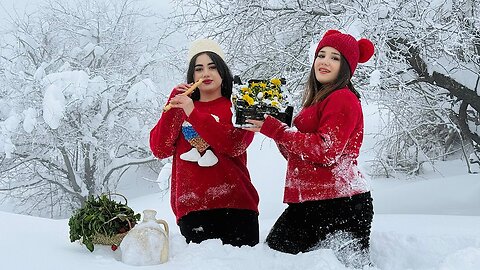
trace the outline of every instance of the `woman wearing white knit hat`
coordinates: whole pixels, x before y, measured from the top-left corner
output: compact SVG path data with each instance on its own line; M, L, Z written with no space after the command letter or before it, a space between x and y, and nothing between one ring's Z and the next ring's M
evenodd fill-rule
M199 243L208 239L221 239L222 243L237 246L247 245L254 246L259 242L258 221L258 194L252 183L246 165L246 150L252 141L255 133L233 127L232 121L231 100L233 79L230 71L224 60L224 53L218 44L210 39L200 39L192 43L188 55L189 65L187 75L187 82L176 86L171 93L168 104L168 110L165 110L157 124L150 133L150 146L154 155L159 158L173 157L171 189L171 205L181 232L185 237L187 242ZM197 86L191 94L187 94L194 86Z

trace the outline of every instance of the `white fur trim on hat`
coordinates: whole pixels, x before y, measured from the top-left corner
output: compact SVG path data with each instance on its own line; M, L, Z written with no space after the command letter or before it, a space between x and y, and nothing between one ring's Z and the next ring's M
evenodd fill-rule
M190 62L193 57L199 53L204 52L213 52L220 56L223 60L225 56L223 50L222 50L217 42L213 40L209 39L200 39L193 42L192 43L188 53L188 62Z

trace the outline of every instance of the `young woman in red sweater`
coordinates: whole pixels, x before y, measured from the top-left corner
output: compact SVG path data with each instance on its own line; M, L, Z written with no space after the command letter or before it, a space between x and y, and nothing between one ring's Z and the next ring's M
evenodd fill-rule
M303 107L293 121L295 128L290 128L271 116L266 116L265 121L248 120L256 126L246 130L260 132L276 142L280 151L287 160L287 170L284 194L284 202L289 205L276 222L267 237L266 242L272 249L294 254L321 248L332 248L336 253L338 258L347 265L358 266L369 264L369 241L373 212L372 198L365 180L357 168L357 159L363 138L364 128L363 115L358 93L354 88L350 80L358 64L368 61L374 53L374 46L368 39L357 40L350 35L334 30L329 30L318 44L315 54L315 60L312 66L304 94Z
M150 147L155 156L162 159L173 156L171 184L171 205L181 232L185 237L187 242L199 243L207 239L221 239L222 243L237 246L247 245L254 246L259 242L258 213L259 198L256 190L252 184L246 165L246 150L253 139L254 133L233 127L230 97L232 93L232 74L223 59L225 55L217 43L209 39L203 39L193 42L189 52L189 65L187 75L187 84L181 84L173 89L168 102L171 109L164 111L156 126L150 132ZM204 80L190 96L181 94L200 79Z

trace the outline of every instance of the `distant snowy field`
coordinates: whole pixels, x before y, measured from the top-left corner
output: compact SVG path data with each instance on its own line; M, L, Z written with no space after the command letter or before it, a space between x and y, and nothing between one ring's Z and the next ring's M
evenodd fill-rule
M338 270L346 268L336 259L331 250L320 250L295 256L272 251L263 242L269 230L286 205L282 203L283 182L286 164L273 142L262 135L256 135L254 142L249 148L248 159L253 181L260 194L260 231L261 243L254 247L239 248L221 245L220 240L210 240L200 244L187 245L174 222L174 217L169 204L169 195L156 192L159 188L152 188L152 182L138 180L122 185L123 192L129 196L129 204L137 213L147 209L155 209L158 213L157 217L164 219L171 225L170 261L162 266L140 267L129 266L121 262L121 250L111 251L109 247L97 246L93 254L78 243L70 243L68 233L68 219L53 220L14 214L0 211L0 254L2 269L8 270L13 269L104 269L108 270L129 269L195 269L215 270L235 269L262 270L283 269L287 270L324 269ZM480 269L480 175L468 175L462 160L438 163L418 179L370 179L374 201L375 214L371 238L372 258L377 267L370 269L401 270L476 270ZM359 164L364 172L369 170L368 161L372 155L373 138L371 134L376 124L374 106L365 106L366 137ZM150 195L145 186L150 186Z

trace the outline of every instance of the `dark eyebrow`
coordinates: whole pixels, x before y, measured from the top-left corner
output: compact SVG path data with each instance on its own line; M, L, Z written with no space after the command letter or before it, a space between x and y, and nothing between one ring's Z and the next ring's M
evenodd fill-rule
M332 54L340 56L341 54L340 53L332 52ZM319 53L322 52L323 53L327 53L325 51L321 50L320 49Z
M207 66L214 65L216 64L213 62L210 63L208 63ZM195 67L201 67L204 65L198 64L196 64Z

